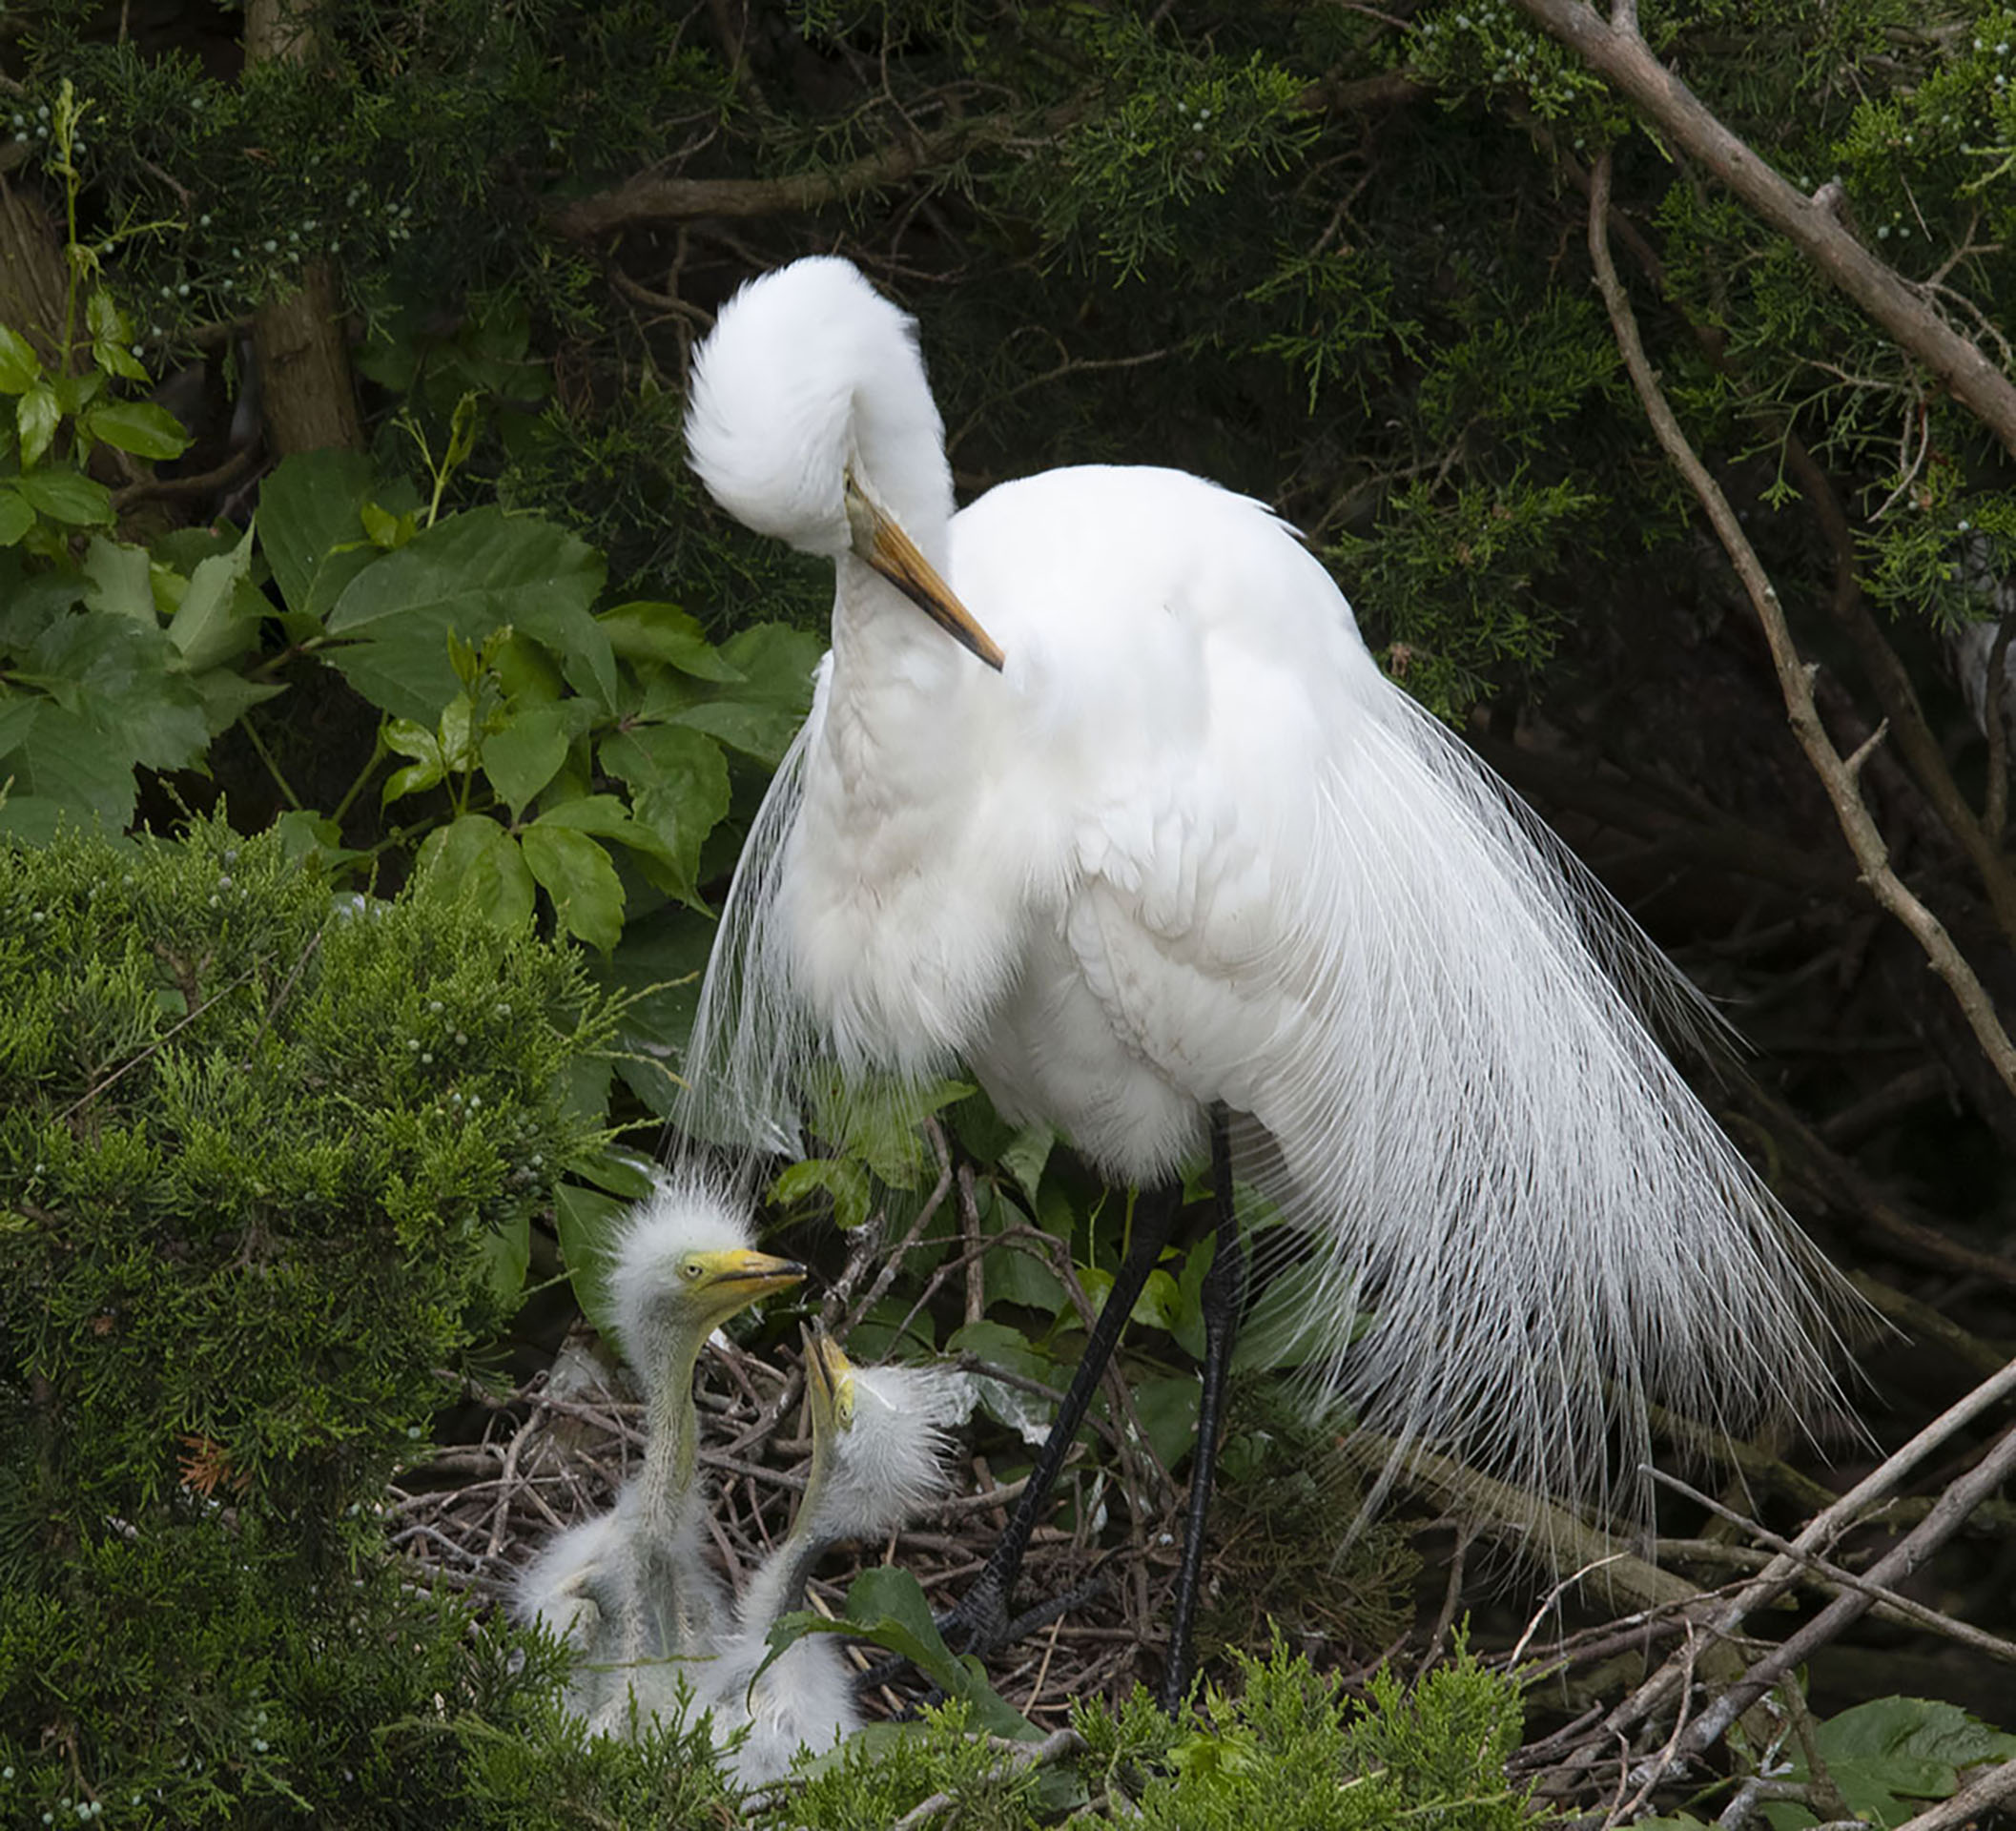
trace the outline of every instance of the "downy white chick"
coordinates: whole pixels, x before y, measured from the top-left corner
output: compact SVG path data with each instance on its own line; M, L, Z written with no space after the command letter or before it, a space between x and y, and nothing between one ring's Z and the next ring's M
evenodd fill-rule
M930 1507L947 1492L947 1429L962 1412L959 1376L921 1368L856 1368L822 1331L808 1336L804 1369L813 1448L804 1493L787 1536L758 1568L741 1602L736 1630L707 1684L717 1742L725 1744L746 1724L749 1734L726 1758L743 1785L761 1784L784 1775L801 1746L822 1751L860 1726L850 1673L833 1636L804 1635L763 1671L771 1628L783 1615L803 1607L808 1580L820 1554L838 1540L879 1538Z
M633 1691L642 1716L672 1697L685 1662L712 1656L731 1618L724 1588L699 1553L707 1493L697 1475L698 1419L692 1397L693 1373L707 1339L716 1327L759 1297L802 1281L802 1265L755 1251L751 1225L740 1206L706 1178L689 1171L665 1178L630 1219L616 1245L610 1279L620 1343L647 1395L647 1445L642 1468L609 1512L572 1527L549 1544L521 1576L512 1606L521 1619L540 1619L579 1655L568 1703L601 1728L619 1732L627 1723Z

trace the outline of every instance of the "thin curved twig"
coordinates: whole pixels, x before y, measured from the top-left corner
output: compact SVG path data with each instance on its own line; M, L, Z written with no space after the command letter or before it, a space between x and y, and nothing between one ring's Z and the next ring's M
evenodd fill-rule
M1607 228L1612 155L1607 148L1593 170L1588 239L1595 277L1628 373L1659 442L1700 502L1754 607L1769 647L1793 731L1826 792L1862 877L1875 900L1908 929L1952 993L1985 1057L2006 1086L2016 1095L2016 1050L1987 993L1936 915L1904 885L1890 864L1887 846L1862 795L1856 774L1865 752L1842 759L1817 712L1811 672L1797 651L1779 596L1729 502L1685 437L1645 354L1633 309L1610 254ZM1520 0L1530 8L1546 0Z

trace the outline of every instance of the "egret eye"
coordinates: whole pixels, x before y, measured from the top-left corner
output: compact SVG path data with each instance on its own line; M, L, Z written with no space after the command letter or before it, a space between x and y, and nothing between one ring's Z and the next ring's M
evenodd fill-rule
M696 1261L689 1260L683 1263L680 1267L680 1275L689 1283L697 1283L703 1275L703 1266Z

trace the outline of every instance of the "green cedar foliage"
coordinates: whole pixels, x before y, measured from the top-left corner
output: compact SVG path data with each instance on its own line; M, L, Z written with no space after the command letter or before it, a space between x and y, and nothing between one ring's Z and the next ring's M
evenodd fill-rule
M549 1718L550 1658L519 1670L471 1634L463 1609L417 1593L383 1553L385 1480L459 1389L453 1373L515 1306L526 1232L563 1165L596 1143L595 1124L568 1101L568 1068L606 1040L612 1016L570 952L500 933L470 908L446 900L333 898L320 875L291 865L278 834L241 840L220 821L196 821L181 845L67 836L41 850L10 839L0 856L0 1712L1 1815L111 1801L124 1822L257 1824L364 1798L383 1804L344 1821L383 1823L459 1796L478 1756L463 1718L521 1734Z

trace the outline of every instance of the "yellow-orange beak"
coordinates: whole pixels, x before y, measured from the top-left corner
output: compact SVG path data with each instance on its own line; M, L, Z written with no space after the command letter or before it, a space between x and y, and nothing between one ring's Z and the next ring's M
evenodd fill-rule
M852 1427L854 1405L853 1364L823 1328L808 1328L804 1336L804 1362L809 1400L813 1410L815 1432L831 1426L844 1430Z
M751 1250L730 1249L693 1255L702 1267L701 1292L708 1309L717 1320L724 1321L761 1297L802 1282L807 1272L802 1265Z
M964 648L996 671L1003 669L1004 652L946 584L897 522L867 495L849 469L843 486L854 553L885 578Z

